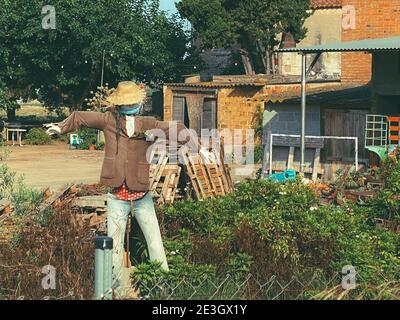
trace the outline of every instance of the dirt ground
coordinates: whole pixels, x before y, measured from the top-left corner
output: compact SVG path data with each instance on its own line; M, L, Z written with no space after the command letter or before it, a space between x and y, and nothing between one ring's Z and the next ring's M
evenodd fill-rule
M31 187L40 188L50 187L52 190L56 190L69 183L95 183L99 181L101 167L103 156L103 151L70 150L67 144L56 142L51 145L45 146L29 146L25 145L22 147L17 146L10 147L11 153L5 162L7 163L9 167L15 171L20 175L24 175L26 184Z
M19 175L23 175L26 185L41 189L49 187L53 190L57 190L70 183L83 183L90 184L99 182L104 151L70 150L67 144L60 142L55 142L51 145L43 146L28 146L30 145L8 147L11 152L6 161L7 165ZM237 165L231 165L231 172L233 181L238 182L250 177L254 177L256 171L261 167L251 168L249 173L248 168Z

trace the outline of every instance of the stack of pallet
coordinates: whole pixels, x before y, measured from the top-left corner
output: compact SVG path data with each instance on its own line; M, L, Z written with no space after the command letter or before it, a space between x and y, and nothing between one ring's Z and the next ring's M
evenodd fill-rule
M162 151L158 153L153 152L151 156L150 179L149 186L150 184L150 190L156 199L158 204L172 204L177 196L177 192L181 169L179 165L171 164L169 162L169 156L166 151Z
M202 158L199 154L191 154L187 148L181 148L180 153L183 159L184 165L197 199L200 200L215 196L225 195L233 191L233 183L231 177L229 168L225 165L223 157L223 152L217 152L214 150L209 150L213 160L208 159L206 160Z
M187 148L183 147L179 149L180 150L168 148L169 152L163 151L153 152L151 156L150 183L150 189L159 204L172 204L178 196L178 185L180 180L180 176L183 168L186 175L189 179L191 188L194 192L196 199L201 200L214 196L225 195L233 191L233 184L228 166L224 165L223 152L217 152L214 150L209 151L213 160L205 160L198 154L191 153ZM175 164L176 162L184 164L182 166Z

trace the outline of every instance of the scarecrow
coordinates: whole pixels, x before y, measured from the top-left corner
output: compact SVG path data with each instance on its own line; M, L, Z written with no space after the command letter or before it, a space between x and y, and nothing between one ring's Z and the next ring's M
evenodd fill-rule
M112 192L108 194L107 202L108 218L108 235L113 238L114 243L113 254L113 287L117 289L122 288L124 283L124 239L130 214L135 217L143 233L147 243L150 260L159 262L162 269L168 271L168 266L159 226L154 207L152 196L149 191L149 173L150 165L146 157L147 150L155 142L149 140L149 132L159 128L168 140L170 136L178 137L181 130L187 130L185 136L189 138L183 142L192 142L192 148L197 148L197 144L184 125L180 124L173 126L169 122L159 121L152 117L139 117L146 95L145 87L136 83L128 81L119 83L118 87L109 97L107 101L110 106L105 113L80 111L72 113L67 119L60 123L47 125L47 133L51 135L72 132L82 127L95 128L103 131L105 138L105 154L101 174L101 183L112 188Z

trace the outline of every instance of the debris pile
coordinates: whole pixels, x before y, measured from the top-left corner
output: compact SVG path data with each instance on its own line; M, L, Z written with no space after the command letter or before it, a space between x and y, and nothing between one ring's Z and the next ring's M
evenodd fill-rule
M366 171L350 172L351 165L344 170L338 172L336 180L329 184L314 182L310 183L310 187L314 190L320 199L322 204L342 205L348 201L355 203L364 204L376 195L378 190L384 187L384 180L379 175L377 169L371 169Z

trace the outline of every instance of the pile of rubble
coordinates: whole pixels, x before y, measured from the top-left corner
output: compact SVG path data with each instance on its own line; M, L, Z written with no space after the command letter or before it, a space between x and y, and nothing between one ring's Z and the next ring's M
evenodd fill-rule
M378 175L376 170L372 169L364 172L350 172L351 166L349 166L343 171L338 173L338 176L336 180L330 184L319 183L315 182L310 183L310 187L314 189L322 204L343 205L346 201L350 201L354 203L364 204L366 203L377 194L378 190L384 187L384 180Z

